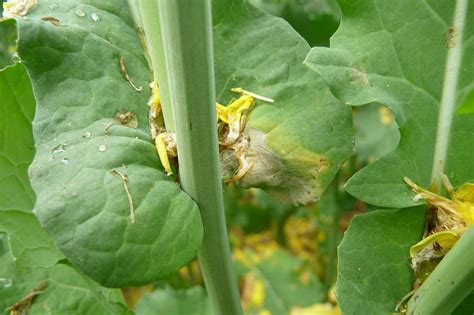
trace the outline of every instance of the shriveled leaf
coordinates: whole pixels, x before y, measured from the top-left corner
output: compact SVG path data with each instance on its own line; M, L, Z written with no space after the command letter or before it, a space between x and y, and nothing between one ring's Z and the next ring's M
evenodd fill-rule
M36 218L31 212L35 198L28 179L27 169L33 158L34 152L33 137L31 127L35 106L34 98L29 80L23 65L18 64L0 72L0 94L2 98L0 105L0 132L1 136L0 144L0 231L7 234L11 254L15 259L16 266L22 269L31 269L37 267L49 267L64 257L56 248L44 229L42 229Z
M244 154L252 167L238 183L244 187L259 187L282 200L294 203L305 203L317 200L334 176L340 166L347 158L352 151L352 140L353 136L350 109L334 98L326 85L301 63L310 49L307 42L303 39L283 20L264 13L243 1L214 1L213 5L215 61L217 92L217 102L225 104L236 94L229 92L231 88L240 87L266 97L273 99L274 103L258 101L249 115L243 138L249 138L249 148Z
M240 277L242 302L245 310L250 314L257 314L261 312L267 311L271 314L288 314L293 307L306 307L318 302L322 302L326 294L324 287L310 269L305 266L303 261L290 255L283 250L279 249L267 255L262 256L251 251L239 251L234 252L237 273Z
M135 312L138 315L168 314L191 315L213 315L212 308L204 289L198 286L189 289L175 290L169 287L163 289L159 289L143 297L137 306Z
M352 177L346 187L351 194L369 203L386 207L406 207L414 205L409 188L403 181L403 176L408 176L421 186L428 187L434 162L434 154L439 111L443 87L453 83L446 75L445 68L460 62L458 77L455 103L459 108L473 90L472 77L474 70L474 46L472 38L474 31L474 16L473 3L469 1L465 16L464 32L452 27L456 1L388 1L372 0L356 1L340 0L342 15L341 26L331 40L331 48L313 48L305 63L319 74L330 86L333 93L346 104L356 106L376 102L389 107L395 115L401 130L401 139L397 150L363 169ZM474 178L474 164L465 162L474 160L474 115L457 113L454 118L449 138L449 145L443 170L456 187ZM462 55L451 64L447 64L448 47L459 47Z
M150 76L148 65L125 0L109 2L97 1L69 1L41 2L29 11L26 18L17 18L19 39L18 53L31 79L38 107L33 125L37 152L30 169L31 183L38 197L34 211L57 245L74 265L102 284L113 287L145 283L165 276L176 270L194 257L201 243L202 229L198 207L162 169L149 133L147 101L150 95L148 87ZM127 112L138 120L138 127L116 119L119 111ZM132 211L136 222L132 224Z
M17 270L14 263L5 251L0 257L0 314L11 314L6 309L23 300L36 289L42 291L36 295L31 304L27 309L27 314L31 315L48 314L108 314L112 315L121 314L132 314L124 304L119 290L106 289L78 272L70 266L63 264L59 264L53 267L36 269L32 272L24 273Z
M370 213L359 215L352 220L341 244L338 249L339 265L336 293L339 305L343 313L354 314L393 314L396 304L407 294L411 291L413 279L413 272L410 266L410 247L418 241L423 234L424 220L424 211L421 206L397 210L377 210Z

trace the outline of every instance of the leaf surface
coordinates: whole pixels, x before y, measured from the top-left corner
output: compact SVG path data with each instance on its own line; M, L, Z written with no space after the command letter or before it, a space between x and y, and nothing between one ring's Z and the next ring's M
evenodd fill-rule
M40 225L37 219L31 212L35 200L35 196L31 188L28 178L27 169L33 158L34 152L33 137L31 127L31 123L34 114L35 104L30 82L23 65L17 64L0 72L0 94L2 98L0 105L0 132L1 136L0 144L0 232L7 233L11 255L15 258L16 266L22 269L32 269L38 267L46 267L51 266L64 257L55 247L46 232Z
M410 265L410 247L417 242L422 235L424 223L424 210L420 207L395 210L377 210L369 213L356 216L351 222L343 240L338 249L339 260L336 293L339 305L344 314L393 314L396 304L407 294L411 291L413 279L413 272Z
M452 30L455 1L443 1L437 0L414 2L406 0L394 2L377 0L351 1L341 0L342 21L341 26L331 40L330 48L313 48L305 63L325 79L335 96L348 105L355 106L376 102L389 107L395 115L400 128L401 138L397 150L383 157L354 175L347 184L348 192L360 199L376 205L395 208L414 206L409 188L403 181L403 177L407 176L422 186L427 187L430 183L431 173L434 161L435 145L439 110L443 88L451 83L445 73L445 67L454 67L454 63L447 65L447 46L461 45L461 57L454 61L460 64L455 100L457 108L462 105L473 90L474 56L474 16L473 3L469 2L465 17L465 24L463 33ZM456 113L453 119L445 163L444 171L454 185L458 186L474 178L474 165L465 161L474 161L474 115Z
M34 211L57 245L74 265L102 284L113 287L146 283L165 276L176 270L195 256L202 240L202 228L198 207L178 186L171 178L165 176L150 138L147 101L150 95L148 87L150 74L126 1L57 1L53 4L41 2L29 12L27 18L17 18L19 39L18 53L30 76L37 103L37 109L33 127L37 154L30 168L31 183L38 197ZM139 127L126 124L116 118L119 111L129 112ZM131 208L127 188L136 217L135 225L131 223ZM143 89L139 93L129 81ZM121 59L125 65L125 70L120 67ZM130 80L125 78L126 71Z

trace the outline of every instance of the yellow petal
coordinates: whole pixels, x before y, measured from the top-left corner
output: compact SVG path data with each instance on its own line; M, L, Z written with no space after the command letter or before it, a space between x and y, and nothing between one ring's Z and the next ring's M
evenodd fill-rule
M460 236L458 232L449 230L450 231L441 231L430 235L411 247L410 252L411 257L414 257L418 252L427 247L432 245L436 241L442 248L447 249L451 248L456 242Z
M166 143L165 143L163 134L159 134L155 139L155 144L161 162L164 168L167 173L167 175L169 175L173 174L170 164L166 147Z
M474 203L474 184L472 183L466 183L455 192L455 198L460 201L465 202Z
M217 118L217 122L219 119L221 120L228 124L229 123L227 119L227 117L225 111L226 107L224 105L217 103L216 104L216 108Z

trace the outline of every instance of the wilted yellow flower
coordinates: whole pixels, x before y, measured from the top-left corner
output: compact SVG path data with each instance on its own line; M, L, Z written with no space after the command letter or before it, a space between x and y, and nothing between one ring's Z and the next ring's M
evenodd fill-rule
M405 182L409 185L416 194L415 199L425 199L428 204L436 209L433 226L421 241L411 247L410 252L412 259L413 267L416 268L419 263L430 259L437 256L432 253L449 250L469 227L474 223L474 184L470 183L466 183L455 192L445 175L443 178L447 191L451 194L451 199L436 194L420 187L408 178L404 178Z

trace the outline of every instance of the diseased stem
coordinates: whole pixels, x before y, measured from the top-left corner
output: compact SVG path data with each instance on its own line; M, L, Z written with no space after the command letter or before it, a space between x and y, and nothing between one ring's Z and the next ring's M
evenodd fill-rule
M464 233L461 238L442 260L419 289L415 293L408 303L408 314L451 314L464 299L468 295L474 290L474 250L474 225Z
M166 128L169 131L175 131L174 124L173 114L171 106L170 93L165 59L164 44L161 30L158 6L157 0L138 0L141 15L141 19L143 23L147 45L151 59L154 76L154 79L158 81L161 103L161 107Z
M237 315L242 313L237 286L233 273L224 210L220 164L218 149L216 121L214 67L210 0L156 0L158 4L164 46L164 59L166 63L170 94L176 131L180 178L182 187L199 205L204 229L203 243L198 256L208 294L213 305L215 314L230 315Z
M455 107L457 87L462 58L462 45L465 20L467 14L468 0L457 0L455 10L453 26L447 32L447 42L448 50L445 68L444 82L443 86L442 95L438 117L438 122L436 140L431 178L430 190L439 193L442 186L442 174L444 174L444 166L448 149L450 131Z

